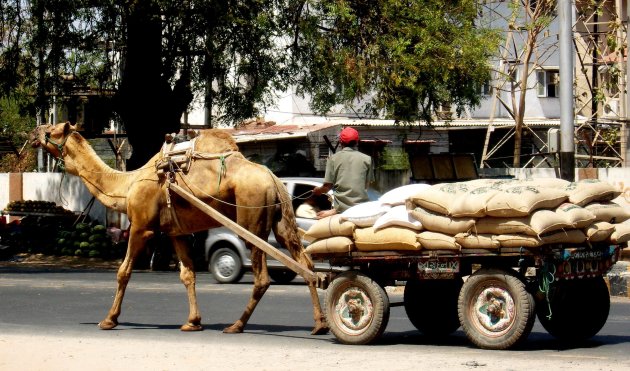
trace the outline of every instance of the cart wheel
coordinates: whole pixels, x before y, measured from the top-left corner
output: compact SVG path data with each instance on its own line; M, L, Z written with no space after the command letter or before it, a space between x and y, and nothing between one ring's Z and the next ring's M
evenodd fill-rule
M458 308L459 318L464 331L471 342L482 348L489 349L507 349L526 339L532 329L535 319L535 303L532 295L527 291L524 283L514 272L507 270L482 268L469 277L463 285L458 301Z
M333 280L326 292L326 316L331 331L340 342L347 344L367 344L378 338L384 331L387 325L389 317L389 298L381 286L362 273L354 271L349 271L343 273Z
M553 336L563 341L577 342L589 339L598 333L605 324L609 314L610 304L610 294L602 276L596 278L565 281L558 281L551 284L549 295L550 306L545 298L537 304L537 316L542 326ZM551 309L551 316L549 319L549 309Z
M404 293L404 305L408 318L415 327L424 334L430 336L446 336L452 333L460 327L457 308L458 296L462 286L462 281L459 277L455 279L443 280L433 280L407 281Z

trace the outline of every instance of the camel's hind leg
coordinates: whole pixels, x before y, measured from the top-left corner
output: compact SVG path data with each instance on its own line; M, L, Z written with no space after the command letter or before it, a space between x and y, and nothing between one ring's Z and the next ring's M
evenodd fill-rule
M325 316L322 310L316 286L313 282L308 282L309 290L313 306L314 327L311 333L313 335L322 335L328 333L329 329ZM314 266L312 261L301 248L300 251L291 251L291 255L296 261L312 271Z
M153 237L154 231L135 229L132 223L126 255L117 272L117 289L113 304L105 319L98 324L99 328L106 330L114 328L118 325L118 318L121 312L121 307L127 285L131 276L134 262L140 251L143 250L148 240Z
M252 268L254 279L254 285L252 295L240 319L230 326L223 330L224 333L241 333L259 302L270 285L270 280L267 269L266 257L263 251L256 247L250 246L252 250L251 254Z
M187 323L181 326L181 331L199 331L203 329L201 325L201 319L198 308L195 285L196 285L196 275L194 269L193 262L189 254L189 244L186 236L177 236L173 237L170 237L180 262L180 278L182 282L186 287L189 301L189 313Z
M293 228L287 226L287 220L279 223L274 229L274 233L278 242L287 248L294 260L312 271L314 266L312 261L305 252L300 240ZM325 316L322 310L316 286L314 283L308 282L309 290L313 306L314 326L311 335L318 335L328 333L329 329ZM292 227L297 228L297 226Z

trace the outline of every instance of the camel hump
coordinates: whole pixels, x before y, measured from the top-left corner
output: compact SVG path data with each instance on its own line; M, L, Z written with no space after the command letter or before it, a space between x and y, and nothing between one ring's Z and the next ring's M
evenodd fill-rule
M232 151L239 151L236 141L234 139L227 131L219 129L208 129L200 131L199 135L196 139L196 149L197 151L213 153Z

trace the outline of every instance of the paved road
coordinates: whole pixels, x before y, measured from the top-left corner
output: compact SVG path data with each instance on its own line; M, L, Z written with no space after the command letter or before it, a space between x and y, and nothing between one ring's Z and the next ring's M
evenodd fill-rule
M120 326L115 331L99 331L96 326L111 304L115 286L115 272L70 272L20 271L0 268L0 370L66 370L75 369L114 370L123 368L146 369L284 369L288 370L367 369L483 369L518 370L535 368L601 370L630 370L630 299L614 298L611 314L605 327L594 339L577 348L568 348L551 337L537 324L525 345L517 350L505 351L484 351L472 346L460 330L447 339L437 342L418 333L407 319L402 307L393 307L387 331L377 344L370 346L349 346L338 344L332 335L311 336L312 314L306 287L298 282L288 285L272 285L253 316L245 334L227 335L220 331L239 316L251 291L251 277L247 277L243 283L231 285L216 285L208 273L199 274L198 295L205 331L197 333L183 333L178 330L187 315L187 298L176 273L136 272L132 278L123 306ZM391 302L401 301L401 294L391 292Z

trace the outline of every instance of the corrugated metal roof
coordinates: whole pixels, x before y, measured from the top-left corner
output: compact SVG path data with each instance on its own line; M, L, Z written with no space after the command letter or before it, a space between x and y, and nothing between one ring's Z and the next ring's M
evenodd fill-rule
M252 124L242 128L230 128L225 129L232 134L237 143L290 139L305 138L309 133L336 126L345 127L345 126L364 127L393 127L401 126L404 124L398 124L393 120L355 119L329 119L317 124L299 124L290 123L274 124L262 123L258 125ZM437 129L462 128L470 127L475 128L483 128L487 127L491 124L495 127L506 127L514 125L514 120L501 118L490 121L490 119L455 119L451 121L435 121L430 125ZM560 119L535 118L537 119L525 119L526 125L534 127L552 128L560 126ZM419 123L420 126L427 126L426 123ZM419 125L415 123L411 125Z
M510 126L514 125L514 119L503 119L505 118L491 120L487 118L483 119L456 119L449 121L436 120L430 125L437 128L460 127L488 127L491 122L494 127L506 126ZM331 120L328 122L334 122L342 126L360 126L377 127L398 126L404 124L398 124L393 120L375 120L353 119L341 119L339 120ZM538 118L531 118L529 119L525 119L525 123L530 126L549 127L555 127L560 125L560 119ZM425 122L413 123L410 125L428 126Z
M262 141L304 138L310 133L313 132L338 125L338 123L324 122L326 123L296 125L294 124L277 124L270 126L266 126L254 127L250 126L246 128L237 128L225 129L232 134L237 143Z

